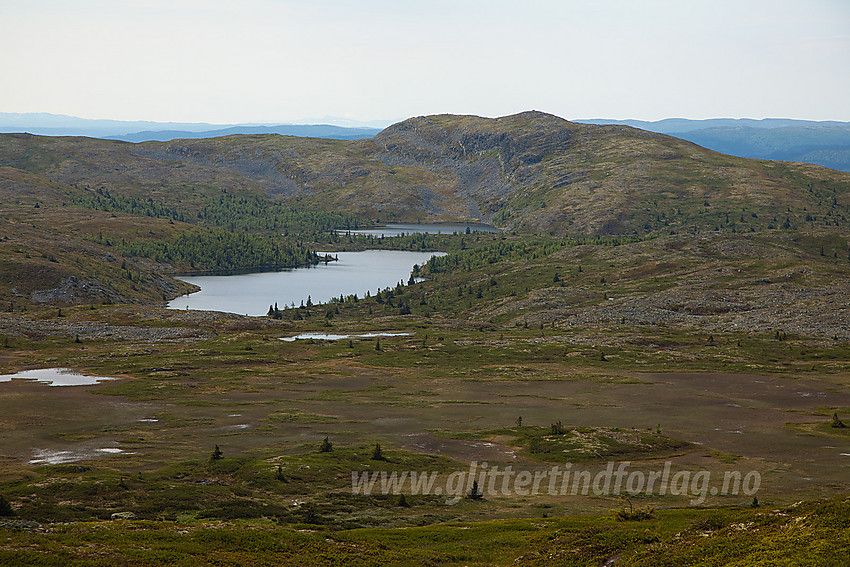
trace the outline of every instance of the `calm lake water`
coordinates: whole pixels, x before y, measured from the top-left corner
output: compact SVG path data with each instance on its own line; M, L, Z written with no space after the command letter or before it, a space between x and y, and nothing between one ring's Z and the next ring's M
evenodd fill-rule
M362 298L368 290L372 295L379 289L394 287L400 280L406 285L414 264L422 265L434 256L441 256L445 253L377 250L370 250L361 252L329 252L339 257L337 261L306 268L282 271L220 276L196 276L179 278L185 281L199 286L202 291L186 296L181 296L169 302L168 308L223 311L254 316L266 315L270 305L277 303L280 308L298 306L310 297L313 303L324 303L335 297L355 294Z
M367 229L346 231L339 231L340 234L353 234L370 235L378 237L392 237L415 233L440 234L465 233L468 227L473 232L497 233L499 229L487 224L474 223L460 224L448 223L418 224L398 223L396 224L387 224L386 226Z

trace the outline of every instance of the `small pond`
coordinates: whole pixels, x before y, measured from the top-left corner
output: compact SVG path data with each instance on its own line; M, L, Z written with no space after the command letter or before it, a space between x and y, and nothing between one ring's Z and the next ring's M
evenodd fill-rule
M90 376L78 373L72 370L63 368L48 368L44 369L29 370L7 375L0 375L0 382L9 382L13 380L22 380L33 381L47 384L51 386L78 386L93 385L102 381L115 380L115 378L95 376Z

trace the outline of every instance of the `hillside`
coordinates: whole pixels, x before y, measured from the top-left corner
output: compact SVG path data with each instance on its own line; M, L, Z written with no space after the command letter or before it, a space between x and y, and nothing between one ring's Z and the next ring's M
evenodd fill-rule
M709 229L738 225L739 229L761 228L788 218L791 225L797 225L814 211L825 217L846 213L849 177L808 166L757 162L723 156L671 137L620 126L579 125L533 111L496 120L447 116L412 119L386 129L373 140L385 150L379 157L384 163L423 167L454 176L458 194L468 197L472 211L477 204L482 217L502 226L565 233L600 234L646 233L660 228Z
M334 229L388 221L484 220L521 235L542 234L588 238L613 234L643 238L667 234L740 234L803 231L843 258L850 201L850 174L799 164L754 161L722 155L681 140L628 127L577 124L535 111L496 119L448 115L412 118L388 128L372 139L349 141L271 135L234 135L209 139L132 143L85 138L0 134L0 214L4 222L0 245L0 301L50 303L163 301L189 289L165 275L176 271L223 270L295 267L318 261L310 250L323 249ZM818 326L816 319L801 326L811 331Z
M660 229L692 231L721 228L738 230L832 226L850 215L850 175L808 165L755 161L721 155L676 138L626 127L577 124L535 111L496 119L448 115L413 118L387 128L370 140L340 141L270 135L246 135L135 144L78 138L45 138L26 135L0 135L0 165L35 173L48 182L133 195L196 213L203 200L224 190L265 195L299 208L343 210L372 221L481 220L504 228L570 234L643 234Z

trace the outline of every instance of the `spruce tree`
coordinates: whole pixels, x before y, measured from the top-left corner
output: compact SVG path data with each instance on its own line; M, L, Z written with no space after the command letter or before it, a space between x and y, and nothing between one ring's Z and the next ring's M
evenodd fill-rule
M375 447L370 458L372 460L383 461L387 461L387 458L383 454L379 443L376 443Z

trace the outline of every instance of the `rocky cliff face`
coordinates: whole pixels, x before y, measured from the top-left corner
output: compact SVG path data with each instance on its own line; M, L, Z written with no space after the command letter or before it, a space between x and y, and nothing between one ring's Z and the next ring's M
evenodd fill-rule
M413 118L388 128L371 140L380 150L373 156L385 165L414 166L449 175L453 179L455 191L481 219L490 222L515 191L542 178L539 165L546 158L570 150L570 140L581 127L556 117L538 112L528 112L497 119L446 115Z

